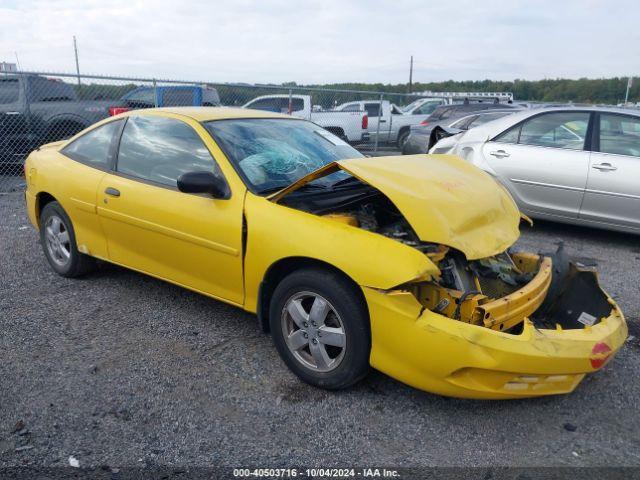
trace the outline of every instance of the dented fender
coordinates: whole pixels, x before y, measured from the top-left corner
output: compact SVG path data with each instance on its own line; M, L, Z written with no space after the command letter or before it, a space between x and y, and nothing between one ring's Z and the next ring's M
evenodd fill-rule
M269 268L280 260L293 257L308 258L324 262L342 271L359 285L387 290L410 281L428 279L439 273L438 269L430 259L418 250L381 235L272 202L267 199L248 193L245 202L245 214L247 226L247 239L245 263L245 288L246 294L245 309L256 312L259 286Z

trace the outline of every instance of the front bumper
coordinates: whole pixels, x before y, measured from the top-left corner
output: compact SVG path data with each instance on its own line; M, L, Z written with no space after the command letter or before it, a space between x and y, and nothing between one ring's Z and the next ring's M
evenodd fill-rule
M573 391L586 374L596 371L608 362L621 347L627 336L627 328L623 315L613 300L609 299L611 314L589 328L564 330L538 329L529 320L525 320L522 333L514 335L451 319L425 309L409 291L384 291L363 287L371 318L372 347L370 362L373 367L413 387L448 396L483 399L506 399L567 393Z

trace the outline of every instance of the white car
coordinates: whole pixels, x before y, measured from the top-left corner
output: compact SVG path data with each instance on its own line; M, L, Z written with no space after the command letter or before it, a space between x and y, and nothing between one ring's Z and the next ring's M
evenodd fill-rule
M470 130L441 139L428 153L454 154L463 158L489 173L507 188L523 212L531 217L635 233L640 233L640 112L611 108L589 107L569 107L526 110L485 124Z
M350 112L366 111L369 119L368 125L369 140L374 141L377 135L379 143L396 143L401 150L408 137L411 125L417 125L428 117L437 107L446 103L445 99L421 98L402 108L398 107L386 100L369 100L348 102L337 106L334 111Z
M276 94L256 97L244 105L243 108L253 109L286 114L312 121L345 141L353 144L364 143L369 140L368 125L369 120L366 111L350 111L346 112L324 111L317 105L313 105L311 95L298 95Z

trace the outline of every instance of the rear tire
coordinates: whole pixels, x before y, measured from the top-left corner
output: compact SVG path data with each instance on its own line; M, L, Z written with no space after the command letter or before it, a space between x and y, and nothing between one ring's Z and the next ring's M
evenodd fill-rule
M369 357L371 344L368 314L361 294L353 284L339 274L318 268L308 268L290 274L277 286L271 299L269 317L271 332L278 352L291 371L305 382L314 386L332 390L345 388L361 380L369 372Z
M405 130L399 134L397 141L397 145L398 149L403 150L405 144L408 138L409 134L409 130Z
M75 234L71 220L58 202L52 201L43 207L40 217L40 241L46 257L53 270L58 274L64 277L71 278L81 276L93 270L96 264L95 259L79 252L77 248Z

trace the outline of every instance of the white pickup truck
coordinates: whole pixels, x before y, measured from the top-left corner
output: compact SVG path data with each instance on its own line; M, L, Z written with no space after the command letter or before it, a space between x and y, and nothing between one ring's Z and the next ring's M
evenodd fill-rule
M352 144L365 143L369 141L368 120L367 114L364 110L344 112L332 111L317 111L312 104L311 95L292 95L282 94L280 95L269 95L257 97L245 104L243 108L254 109L288 114L311 121Z
M376 135L380 134L377 140L381 143L396 143L401 150L410 132L410 126L418 124L427 118L437 107L446 103L446 99L421 98L402 108L395 105L386 100L382 100L382 113L380 106L381 102L377 100L355 101L342 104L336 107L335 111L346 112L366 111L368 115L368 131L370 141L375 141Z

